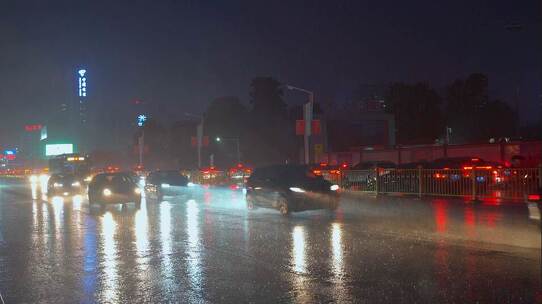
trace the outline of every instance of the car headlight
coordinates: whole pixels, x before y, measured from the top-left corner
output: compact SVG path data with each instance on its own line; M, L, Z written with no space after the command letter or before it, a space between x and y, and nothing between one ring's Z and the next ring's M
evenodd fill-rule
M85 177L84 181L86 182L90 182L92 180L92 176L88 176L86 177Z
M103 191L103 195L105 196L109 196L113 194L112 193L110 189L105 188Z
M74 182L70 185L73 187L80 187L81 186L80 182L76 181L77 182Z
M289 190L293 192L301 193L305 192L305 190L301 188L297 187L290 187Z
M53 187L58 188L63 187L63 184L61 183L56 183L56 181L53 185Z
M41 183L47 183L49 179L49 176L45 174L43 174L39 176L39 179Z
M170 184L166 183L162 183L161 186L163 188L169 188L170 186Z
M135 188L134 190L135 194L141 194L141 189L139 188Z
M339 190L339 185L333 184L335 185L331 185L330 188L331 191L335 191Z

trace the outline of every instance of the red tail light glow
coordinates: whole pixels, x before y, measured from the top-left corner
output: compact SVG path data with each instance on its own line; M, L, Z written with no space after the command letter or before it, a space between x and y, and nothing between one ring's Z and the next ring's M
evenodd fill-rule
M527 198L530 201L537 201L541 200L541 195L539 194L529 194Z

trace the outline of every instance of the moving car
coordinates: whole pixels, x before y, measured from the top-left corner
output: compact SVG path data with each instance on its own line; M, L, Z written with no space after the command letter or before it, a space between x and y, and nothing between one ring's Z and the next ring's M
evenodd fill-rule
M138 207L141 202L141 190L130 173L118 172L116 173L102 173L95 176L90 183L88 189L89 203L90 205L99 204L101 205L113 203L123 203L134 202Z
M338 206L339 197L337 191L340 187L327 181L321 176L318 176L313 173L310 167L298 165L276 165L256 169L247 181L247 188L246 199L248 208L261 207L277 209L284 215L292 212L316 209L326 209L335 210Z
M84 193L85 187L83 182L84 181L72 174L67 174L57 173L51 175L47 182L47 191L48 195L53 196L70 196Z
M180 171L172 170L163 170L151 172L147 177L145 187L145 192L149 198L152 198L161 201L164 196L177 196L186 194L186 188L189 182L187 177L180 173Z

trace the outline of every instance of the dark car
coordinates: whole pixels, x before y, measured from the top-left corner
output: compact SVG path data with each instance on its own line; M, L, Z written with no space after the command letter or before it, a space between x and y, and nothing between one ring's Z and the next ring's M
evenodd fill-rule
M86 187L81 179L72 174L53 174L49 179L47 185L47 191L48 195L53 196L69 196L76 195L84 193Z
M179 171L173 170L161 170L152 172L147 176L145 187L145 191L149 198L152 198L161 201L164 196L179 196L187 194L186 188L189 182L188 178Z
M130 173L118 173L104 173L96 175L89 184L88 193L90 205L96 204L123 203L134 202L138 207L141 202L141 190Z
M376 190L376 170L378 167L378 173L379 177L387 175L390 171L392 169L396 168L396 166L393 162L385 161L371 161L359 163L354 166L349 170L344 171L343 176L343 184L345 188L349 189L353 189L363 191L372 191Z
M256 169L247 181L247 189L246 198L248 208L261 207L278 209L284 215L292 212L315 209L329 209L333 210L337 208L339 199L337 192L339 187L325 180L320 176L315 175L310 168L306 166L290 165L276 165Z

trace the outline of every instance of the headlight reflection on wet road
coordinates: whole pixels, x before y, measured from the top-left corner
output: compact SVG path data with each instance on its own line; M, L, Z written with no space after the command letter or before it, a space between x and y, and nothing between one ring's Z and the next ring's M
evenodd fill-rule
M342 227L340 223L333 223L332 226L331 237L332 259L332 271L335 277L340 279L343 275L343 259L342 236Z
M160 204L160 239L162 248L161 252L162 258L162 266L161 264L162 277L166 284L166 290L171 293L174 286L174 282L172 282L173 266L171 260L172 251L171 230L171 204L167 201L162 201Z
M293 230L292 235L293 244L292 249L292 255L293 259L294 271L301 273L306 272L305 241L305 234L304 227L300 226L296 226Z
M199 220L199 206L195 200L191 199L186 204L188 249L188 271L190 280L192 285L196 290L200 290L202 287L203 275L201 267L201 258L200 254L201 248Z
M117 228L117 225L110 211L104 214L101 220L101 238L103 254L103 260L102 265L104 280L102 288L103 290L103 295L102 302L117 302L118 298L118 284L117 261L116 262L117 254L117 244L116 246L115 236Z
M135 217L135 230L136 248L139 258L145 257L149 248L149 239L147 205L146 199L142 199L141 208L136 212Z

